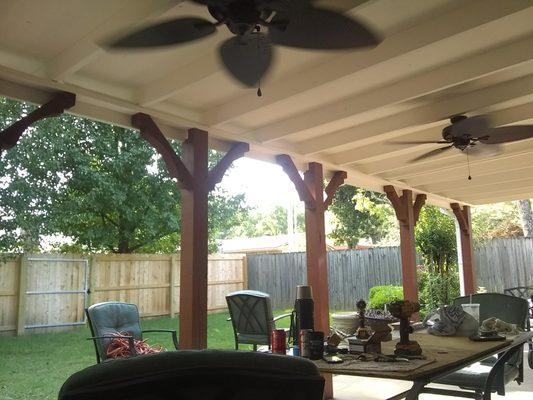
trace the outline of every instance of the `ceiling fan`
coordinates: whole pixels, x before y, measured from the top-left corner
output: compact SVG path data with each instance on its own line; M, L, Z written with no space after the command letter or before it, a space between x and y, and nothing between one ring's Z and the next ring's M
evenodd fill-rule
M206 37L215 33L218 27L225 25L234 36L224 41L218 49L221 61L232 76L248 87L257 85L268 70L272 62L273 54L272 45L281 45L306 49L349 49L376 46L381 41L379 37L362 23L337 12L314 6L312 0L189 0L207 7L210 14L216 21L212 21L197 17L183 17L149 26L120 37L111 38L103 43L104 47L115 49L139 49L173 45L177 45ZM268 33L263 32L262 28L268 28Z
M533 125L520 125L497 127L493 127L489 117L487 115L483 115L468 117L464 115L457 115L450 118L451 125L445 127L442 132L443 141L408 141L394 142L400 144L445 144L446 146L441 147L423 154L411 160L411 162L415 162L441 154L453 148L459 149L469 155L491 156L496 155L501 152L499 144L523 140L533 138Z

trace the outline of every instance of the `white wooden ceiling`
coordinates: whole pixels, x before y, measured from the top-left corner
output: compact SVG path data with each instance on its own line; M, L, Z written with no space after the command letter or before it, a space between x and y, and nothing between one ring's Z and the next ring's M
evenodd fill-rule
M469 115L490 114L497 125L533 122L533 0L330 0L321 2L364 20L385 38L375 49L354 51L308 51L277 47L275 67L262 84L263 97L257 97L255 90L242 87L225 73L217 58L217 45L230 34L223 26L215 36L179 47L137 52L106 52L95 43L111 34L177 16L198 15L210 18L204 8L191 2L169 0L0 0L0 95L41 103L47 100L53 90L66 90L77 94L77 104L71 111L76 114L130 127L130 115L140 111L151 114L169 137L184 138L188 127L199 127L210 132L212 146L223 150L229 141L245 141L251 144L250 156L270 160L278 153L290 153L301 167L308 161L321 161L329 171L347 170L349 183L377 190L389 184L427 194L430 202L443 206L453 202L478 204L533 197L533 140L505 144L502 155L488 158L471 158L472 181L467 180L466 156L456 149L440 156L414 163L410 161L424 152L434 149L435 145L404 145L393 142L403 140L438 140L451 115L462 113Z

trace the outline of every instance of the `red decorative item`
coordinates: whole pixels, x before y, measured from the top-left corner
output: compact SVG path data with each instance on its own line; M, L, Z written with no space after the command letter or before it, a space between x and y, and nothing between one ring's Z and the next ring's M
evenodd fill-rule
M284 329L273 329L271 335L271 341L272 353L281 354L286 354L286 334Z
M115 359L118 358L127 358L131 356L128 339L120 336L132 336L127 332L118 332L111 335L118 337L113 339L107 348L107 357ZM151 346L146 343L146 340L140 340L134 339L134 346L136 355L141 355L152 354L162 352L167 350L160 346Z

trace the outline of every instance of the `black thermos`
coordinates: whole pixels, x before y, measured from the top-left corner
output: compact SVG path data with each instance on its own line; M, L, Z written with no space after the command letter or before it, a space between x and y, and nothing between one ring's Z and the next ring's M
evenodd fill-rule
M293 336L293 342L296 346L298 343L298 336L301 329L314 329L314 304L311 286L303 285L299 285L297 288L297 293L294 310L295 310L295 316Z

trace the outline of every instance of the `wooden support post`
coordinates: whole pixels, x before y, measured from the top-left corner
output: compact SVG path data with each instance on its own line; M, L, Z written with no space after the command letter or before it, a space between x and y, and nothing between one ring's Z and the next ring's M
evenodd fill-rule
M96 275L94 270L95 268L95 257L96 256L92 255L88 258L88 274L87 278L88 282L87 289L87 298L85 306L86 308L92 305L94 297L93 288L96 287L94 280Z
M306 246L307 270L307 283L312 286L315 307L314 311L315 329L329 335L329 304L328 269L324 213L332 201L335 191L344 181L347 175L345 171L337 171L326 188L327 197L324 201L323 174L323 168L321 164L312 162L308 164L308 169L304 174L304 179L302 180L290 156L286 155L278 155L276 159L294 184L300 198L305 204ZM323 374L325 382L324 398L328 399L333 398L332 374Z
M18 300L17 325L17 336L21 336L25 334L26 305L27 295L26 296L27 280L27 261L25 255L21 255L18 260L19 270L19 277Z
M60 92L55 94L52 99L0 132L0 154L3 150L7 150L15 146L23 133L29 126L38 121L43 119L60 115L66 110L74 106L76 97L74 94L66 92Z
M462 278L464 286L465 295L476 293L475 274L473 259L473 251L471 229L471 223L470 206L465 206L461 207L458 203L452 203L450 205L454 214L456 217L459 224L461 234L460 234L462 258Z
M403 190L402 197L398 196L396 189L390 185L386 185L384 190L393 207L400 226L401 255L402 263L402 275L404 299L414 301L418 301L418 293L416 275L416 255L414 231L415 225L418 220L420 211L426 200L426 195L421 194L417 195L413 205L413 196L411 190Z
M163 134L149 115L140 113L132 116L132 125L140 130L141 136L151 144L162 156L170 175L178 180L181 188L182 201L180 283L180 348L185 349L202 349L207 347L207 299L208 283L207 279L208 251L208 194L222 178L225 172L234 160L242 156L249 148L248 144L236 142L210 173L208 166L208 133L198 129L189 129L188 137L183 144L183 160L177 155Z

